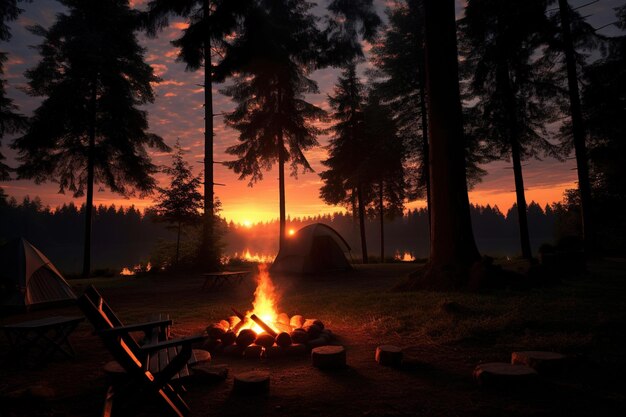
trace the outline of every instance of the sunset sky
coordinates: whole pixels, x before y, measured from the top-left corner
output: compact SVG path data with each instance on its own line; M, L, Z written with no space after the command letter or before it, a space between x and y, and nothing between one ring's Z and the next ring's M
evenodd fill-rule
M179 137L196 172L201 173L203 156L203 107L202 72L186 72L184 64L176 62L177 50L168 42L178 37L185 26L181 21L172 21L172 25L154 39L139 38L146 49L146 60L164 81L155 86L157 97L155 103L145 107L149 114L151 131L160 135L172 146ZM36 0L30 4L20 4L25 11L12 25L13 37L10 43L0 45L0 50L10 53L5 68L9 94L24 114L30 115L38 103L38 99L27 96L22 90L25 85L24 71L34 66L40 57L30 46L41 42L24 28L29 25L40 24L47 28L54 22L55 14L62 10L54 0ZM216 188L216 194L222 202L222 216L235 222L268 220L278 217L278 175L275 170L265 173L264 180L249 188L247 180L239 181L236 175L218 163L215 168L215 182L225 184ZM576 187L576 174L574 161L570 159L564 163L547 159L542 161L531 160L524 163L524 174L527 200L544 204L561 200L564 189ZM305 154L316 172L301 175L296 179L289 177L287 181L286 200L288 216L295 217L313 215L337 211L338 207L328 206L318 198L321 182L318 174L324 169L320 161L326 158L327 137L319 137L320 146ZM498 205L504 212L511 206L515 198L512 170L508 162L498 162L487 165L488 174L470 194L471 203ZM73 199L70 194L57 194L58 186L54 183L36 185L29 181L13 181L0 184L7 194L20 200L27 195L40 197L44 204L54 207L73 200L80 206L84 199ZM581 10L583 15L590 15L586 20L596 28L615 21L613 9L622 4L623 0L602 0ZM225 149L236 142L237 132L225 127L221 117L215 117L215 161L225 161L233 158L225 153ZM310 97L315 104L327 109L326 96L331 92L339 71L329 69L315 72L312 77L318 81L321 93ZM125 198L97 188L94 198L95 204L133 205L143 208L154 204L150 199ZM222 85L214 86L214 113L228 112L234 107L229 98L218 93ZM3 141L3 153L8 156L8 165L15 165L14 152L6 148L12 138L6 136ZM153 153L154 163L170 164L169 154ZM614 35L618 30L612 26L602 29L603 34ZM385 9L384 0L376 0L380 13ZM590 1L571 0L570 4L575 7ZM423 202L413 202L407 207L422 207ZM163 186L167 177L161 175L157 178ZM146 3L146 0L134 0L134 4ZM462 11L462 4L457 1L457 10Z

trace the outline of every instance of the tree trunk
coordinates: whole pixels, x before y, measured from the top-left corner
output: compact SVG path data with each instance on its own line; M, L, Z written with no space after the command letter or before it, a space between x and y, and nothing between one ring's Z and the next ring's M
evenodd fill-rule
M362 186L360 183L357 187L357 197L359 220L360 234L362 255L363 263L366 264L368 263L368 256L366 240L365 221L365 211L363 194L362 190Z
M89 137L87 159L87 188L85 208L85 224L84 247L83 265L82 278L88 278L91 270L91 241L92 223L93 199L95 166L95 150L96 128L96 111L97 87L95 81L91 91L90 106Z
M181 222L178 222L177 235L176 251L175 258L175 265L178 266L179 262L180 243L181 231Z
M589 179L588 158L585 140L585 129L583 121L580 99L574 48L570 27L569 6L567 0L559 0L559 5L561 21L561 27L565 52L568 80L568 87L570 102L570 110L572 122L573 137L578 177L578 185L581 203L581 217L585 253L589 254L593 253L595 246L595 234L593 229L591 188Z
M424 63L421 61L419 70L420 98L420 109L422 124L422 160L423 168L422 166L423 175L426 185L426 197L429 231L431 226L431 193L430 186L429 163L429 151L428 128L428 120L426 100L427 100L425 88L426 90L425 72Z
M381 263L385 263L385 253L384 248L385 244L384 235L384 182L381 178L380 182L379 197L379 206L380 228L380 253Z
M219 256L214 234L214 180L213 135L212 71L211 54L211 40L207 29L207 34L204 41L204 90L205 112L204 119L205 123L204 140L204 208L202 234L199 257L200 264L205 268L214 268L219 261ZM210 13L210 0L204 0L203 5L203 12L206 20Z
M530 244L527 214L527 208L522 171L520 146L518 141L514 136L511 140L512 157L514 176L519 226L522 255L524 259L532 259L532 253Z
M468 286L471 266L479 260L480 256L475 243L471 224L465 167L464 142L458 72L454 0L425 0L426 81L428 102L429 150L431 195L431 230L430 234L431 250L429 264L423 276L418 277L418 287L437 289L464 288Z
M284 146L284 141L282 131L277 136L278 151L279 185L279 209L280 221L279 235L280 233L279 242L279 252L283 247L285 238L286 226L286 218L285 195L285 178L284 167L285 163Z

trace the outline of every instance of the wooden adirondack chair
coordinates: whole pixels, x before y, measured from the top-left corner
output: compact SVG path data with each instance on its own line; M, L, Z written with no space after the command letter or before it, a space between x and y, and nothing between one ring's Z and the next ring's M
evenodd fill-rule
M192 355L192 343L203 340L203 335L163 341L157 343L140 346L132 336L131 332L140 331L157 326L172 324L169 320L131 325L115 325L121 323L117 317L94 288L90 288L78 300L79 305L85 315L92 323L107 349L128 375L127 381L123 387L113 385L108 389L103 412L103 417L110 417L112 410L113 400L118 398L127 400L141 397L144 392L157 397L165 408L174 416L182 417L189 414L190 409L170 382L187 364ZM157 374L150 371L150 358L156 355L162 362L165 357L165 362L159 364L160 368ZM159 355L159 352L176 352L173 354Z
M83 295L89 299L100 310L101 315L95 319L98 322L92 322L97 331L107 329L111 327L123 327L124 325L94 286L90 285L85 291ZM169 329L172 324L172 320L168 318L166 319L152 320L126 327L131 332L144 332L144 339L153 343L169 339Z

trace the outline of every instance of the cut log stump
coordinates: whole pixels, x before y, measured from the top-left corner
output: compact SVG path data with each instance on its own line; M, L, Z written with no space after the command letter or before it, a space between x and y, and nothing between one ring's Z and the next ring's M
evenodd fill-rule
M192 377L193 381L197 381L201 383L214 383L223 381L227 378L229 370L226 365L210 365L205 363L194 367L192 371Z
M474 370L473 375L475 381L482 387L499 388L507 388L526 387L531 385L537 381L538 373L532 368L522 365L516 365L500 362L494 362L492 363L486 363L478 365Z
M511 358L511 363L515 365L524 365L532 368L542 374L556 374L562 372L566 369L568 358L564 355L556 352L540 351L521 351L519 352L513 352Z
M391 345L381 345L376 348L375 357L376 362L383 366L398 367L402 364L403 354L402 350L399 347Z
M269 372L261 371L250 371L235 375L233 389L235 393L247 395L257 395L269 393L270 383L270 376Z
M344 346L323 346L314 348L311 352L312 366L322 369L338 369L346 366L346 352Z
M201 364L210 362L211 360L211 355L208 351L201 349L193 349L193 361L189 360L189 366L197 366Z

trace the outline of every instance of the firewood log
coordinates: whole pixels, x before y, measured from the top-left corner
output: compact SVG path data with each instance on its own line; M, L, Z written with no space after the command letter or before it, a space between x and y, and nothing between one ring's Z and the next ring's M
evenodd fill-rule
M294 329L298 328L302 328L304 324L305 320L304 320L303 316L299 315L295 315L291 317L289 325L290 324Z

